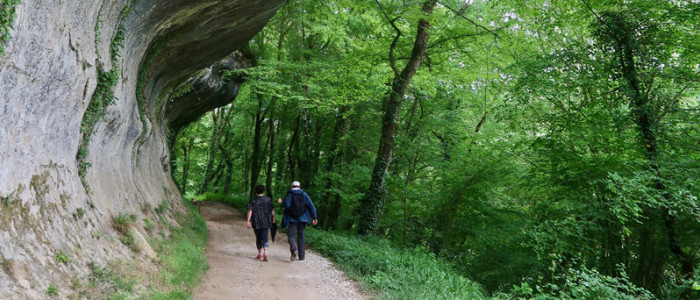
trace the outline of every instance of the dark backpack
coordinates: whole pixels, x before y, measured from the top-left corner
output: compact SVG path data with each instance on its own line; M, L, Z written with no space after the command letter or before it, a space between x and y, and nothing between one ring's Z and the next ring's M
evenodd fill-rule
M296 193L291 193L290 191L291 197L291 202L290 211L291 215L297 218L301 217L306 211L306 202L305 197L303 192L298 194Z

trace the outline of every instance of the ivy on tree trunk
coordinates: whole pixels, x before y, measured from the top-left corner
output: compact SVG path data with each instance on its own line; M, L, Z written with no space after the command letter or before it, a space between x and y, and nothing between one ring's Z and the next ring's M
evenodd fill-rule
M391 162L397 128L397 122L403 98L412 79L423 61L427 48L430 24L426 18L421 18L418 23L418 29L410 58L401 72L397 72L395 65L394 48L401 33L395 25L397 36L390 50L391 63L395 76L392 82L391 91L383 101L383 112L381 136L373 169L369 189L359 204L357 213L359 217L358 224L359 234L364 235L373 234L378 226L386 195L385 177ZM437 1L431 0L423 3L422 12L427 16L431 14Z

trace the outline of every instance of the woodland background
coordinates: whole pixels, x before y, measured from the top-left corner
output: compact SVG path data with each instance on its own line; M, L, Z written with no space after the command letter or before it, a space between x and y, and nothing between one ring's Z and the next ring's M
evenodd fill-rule
M399 248L416 248L445 261L457 272L481 285L487 293L509 293L526 297L574 295L597 284L633 298L693 298L700 289L700 201L700 5L697 1L621 0L530 0L498 1L430 0L324 1L290 0L242 52L251 60L251 68L218 70L222 81L245 80L236 97L185 128L170 132L172 174L186 198L200 195L247 198L255 184L267 185L273 198L283 197L291 180L299 180L318 208L320 227L328 231L378 237ZM195 76L174 97L196 96Z

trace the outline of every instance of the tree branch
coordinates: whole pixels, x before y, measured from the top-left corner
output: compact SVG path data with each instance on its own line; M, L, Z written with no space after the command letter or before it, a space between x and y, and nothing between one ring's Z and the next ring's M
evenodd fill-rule
M609 25L593 10L589 3L585 0L581 0L594 16L603 24L607 26Z
M486 31L493 35L495 37L499 39L502 39L496 32L472 20L466 16L464 15L463 10L457 10L453 8L446 4L446 3L442 2L443 6L445 7L454 13L477 27L481 28Z
M385 10L378 0L375 0L385 18L397 33L394 39L391 44L389 52L389 57L390 65L396 77L400 73L396 65L396 60L394 52L399 39L401 37L402 33L398 27L396 26L395 21L399 19L399 17L392 19L387 15Z

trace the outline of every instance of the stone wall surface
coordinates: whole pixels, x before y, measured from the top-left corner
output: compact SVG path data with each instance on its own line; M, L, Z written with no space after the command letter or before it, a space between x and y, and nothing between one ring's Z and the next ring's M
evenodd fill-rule
M139 221L155 214L155 208L165 202L171 210L164 216L173 222L172 212L182 208L182 198L170 177L166 127L163 123L167 96L174 87L196 71L207 67L236 50L261 29L282 4L284 0L113 0L91 1L54 0L21 0L16 7L5 55L0 60L0 299L44 299L51 282L59 286L59 298L66 297L72 277L88 275L88 262L106 263L111 260L135 260L151 263L146 251L135 253L119 242L118 234L110 224L113 217L122 214L136 214ZM81 143L83 118L101 81L98 72L116 70L116 83L110 87L116 97L96 123L87 143ZM67 253L73 260L68 264L55 262L57 253ZM86 151L83 162L90 166L80 171L79 151ZM122 46L112 43L121 32L123 36ZM136 226L139 234L149 235L138 221Z

